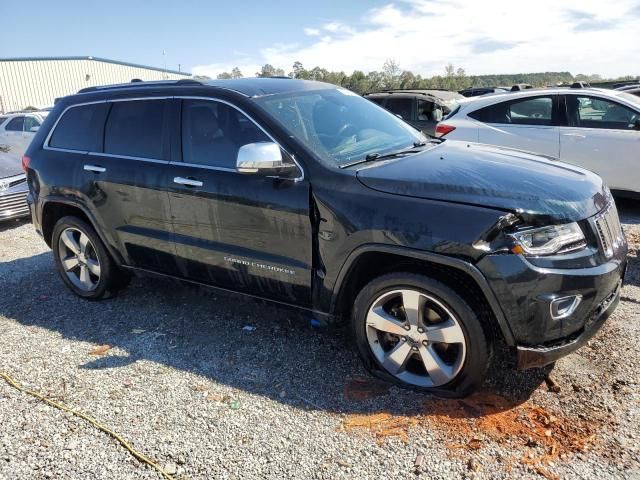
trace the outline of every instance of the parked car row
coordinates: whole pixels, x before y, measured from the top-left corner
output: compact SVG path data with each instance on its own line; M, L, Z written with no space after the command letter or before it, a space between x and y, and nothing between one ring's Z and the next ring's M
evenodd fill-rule
M49 112L47 111L37 111L35 112L23 112L0 115L0 150L7 151L13 151L20 157L21 157L45 119Z
M640 194L640 98L626 91L585 88L532 89L509 94L480 97L471 101L463 102L443 121L438 124L435 132L438 137L454 140L463 140L507 147L541 154L588 169L600 175L612 189L623 193Z
M26 202L26 195L28 190L25 175L21 168L21 158L31 141L49 113L48 111L36 111L34 112L20 112L0 115L0 221L28 216L29 212Z

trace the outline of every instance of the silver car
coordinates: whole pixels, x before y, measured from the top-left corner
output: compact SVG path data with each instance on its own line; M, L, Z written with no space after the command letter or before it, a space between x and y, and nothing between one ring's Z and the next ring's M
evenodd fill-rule
M29 215L29 210L26 201L26 196L28 192L28 188L25 174L22 170L20 157L13 153L7 152L0 150L0 221L22 217Z

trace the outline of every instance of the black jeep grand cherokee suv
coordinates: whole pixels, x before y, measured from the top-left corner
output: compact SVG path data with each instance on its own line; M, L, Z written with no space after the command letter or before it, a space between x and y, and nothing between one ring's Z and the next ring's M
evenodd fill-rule
M346 90L322 83L285 79L242 79L204 83L189 81L132 84L85 89L58 102L22 159L30 187L29 202L34 224L51 248L62 279L77 296L100 300L125 286L129 274L159 274L298 307L324 323L350 318L356 345L367 367L376 374L399 384L446 395L466 395L483 380L495 342L502 341L514 348L521 368L547 364L585 344L616 306L626 263L626 246L614 202L601 179L588 171L516 151L454 141L430 141L384 109Z

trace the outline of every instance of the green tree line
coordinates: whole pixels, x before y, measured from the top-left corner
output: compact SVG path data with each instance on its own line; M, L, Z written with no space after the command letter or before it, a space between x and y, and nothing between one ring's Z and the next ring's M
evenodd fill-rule
M570 83L577 81L601 82L605 80L598 75L578 74L574 76L569 72L548 72L486 75L467 75L463 68L455 68L451 63L445 66L443 74L430 77L424 77L407 70L403 70L394 59L388 59L379 71L372 71L365 73L357 69L349 75L342 71L331 71L317 66L311 69L306 69L301 62L297 61L293 64L291 71L287 74L284 69L275 67L269 64L264 65L259 72L255 72L255 77L265 77L286 76L293 78L322 81L342 86L360 94L387 89L445 89L455 91L470 87L483 87L510 86L523 83L538 87ZM243 74L237 66L230 72L225 72L218 75L218 79L242 78ZM633 75L611 80L632 80ZM210 79L203 75L195 79Z

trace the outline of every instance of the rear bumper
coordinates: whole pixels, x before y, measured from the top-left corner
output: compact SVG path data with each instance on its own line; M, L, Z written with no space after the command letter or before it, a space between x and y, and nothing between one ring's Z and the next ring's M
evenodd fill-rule
M592 316L588 319L582 332L576 336L554 345L537 347L521 346L517 346L517 368L524 369L545 366L577 350L587 343L600 329L604 324L606 320L616 308L620 300L621 282L620 282L614 292L603 299L594 312Z

